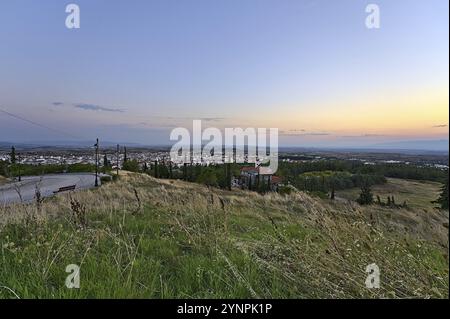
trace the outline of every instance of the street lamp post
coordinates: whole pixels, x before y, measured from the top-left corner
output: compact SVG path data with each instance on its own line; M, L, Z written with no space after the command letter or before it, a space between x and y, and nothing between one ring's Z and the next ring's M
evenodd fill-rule
M99 141L97 137L95 147L95 187L98 187L98 157Z
M116 162L116 174L118 178L119 172L119 160L120 152L120 148L119 144L117 144L117 148L116 155L117 155Z

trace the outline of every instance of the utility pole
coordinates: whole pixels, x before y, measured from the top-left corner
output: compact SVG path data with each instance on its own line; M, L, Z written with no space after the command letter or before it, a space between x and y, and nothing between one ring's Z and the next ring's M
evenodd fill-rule
M120 147L118 143L117 145L117 149L116 153L117 157L116 160L117 158L116 165L116 173L118 177L119 174L119 162L120 150L119 146Z
M98 157L99 145L99 141L97 137L95 147L95 187L98 187Z

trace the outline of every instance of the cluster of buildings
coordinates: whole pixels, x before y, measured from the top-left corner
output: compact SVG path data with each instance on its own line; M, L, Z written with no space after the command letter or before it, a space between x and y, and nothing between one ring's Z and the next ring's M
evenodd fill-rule
M95 165L95 153L92 149L88 151L78 151L71 153L64 151L57 155L55 151L52 151L50 155L43 152L16 152L16 162L25 165L49 165L53 164L58 165L87 164L91 164ZM158 161L169 160L169 152L159 151L130 152L126 154L122 148L117 161L117 153L112 150L107 150L99 153L99 162L100 166L103 165L105 156L110 164L115 168L119 161L119 168L121 167L125 157L126 156L128 160L136 160L140 163L151 163L157 160ZM0 153L0 161L5 161L9 162L11 158L10 152Z
M274 174L269 167L257 166L245 166L240 169L240 176L233 178L232 182L232 186L245 189L254 189L252 190L264 189L272 191L278 191L279 187L282 186L282 181L281 177L274 175Z
M69 165L81 163L86 164L95 164L95 159L94 155L87 154L81 155L41 155L33 153L23 153L16 155L16 162L21 164L28 165L49 165L56 164L54 165L65 164ZM10 161L10 154L0 154L0 161Z

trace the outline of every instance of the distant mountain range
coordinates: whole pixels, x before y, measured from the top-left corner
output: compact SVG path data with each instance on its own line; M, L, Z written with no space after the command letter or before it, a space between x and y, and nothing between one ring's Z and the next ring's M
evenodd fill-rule
M374 144L358 147L310 147L294 146L286 147L280 146L280 151L305 150L329 150L352 151L377 152L420 153L422 152L427 153L432 152L445 153L449 152L449 140L410 140L408 141L399 141ZM53 148L86 148L93 147L96 141L44 141L14 142L0 141L0 150L10 149L13 145L18 149ZM169 145L146 145L137 143L123 142L118 143L122 146L141 148L153 148L157 147L169 148ZM109 148L117 146L117 142L104 141L100 141L100 146Z
M449 151L449 140L414 140L410 141L402 141L390 142L375 144L370 146L370 148L378 149L380 148L385 149L408 150L416 150L439 151Z

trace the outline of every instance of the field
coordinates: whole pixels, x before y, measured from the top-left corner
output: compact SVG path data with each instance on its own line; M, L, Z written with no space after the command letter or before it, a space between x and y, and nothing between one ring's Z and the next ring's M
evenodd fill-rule
M448 212L435 210L390 209L377 206L363 207L352 203L315 199L300 191L283 197L277 194L260 195L245 191L225 191L182 181L158 180L146 175L125 174L118 181L106 184L98 189L60 195L37 204L0 207L0 298L275 298L448 298ZM66 268L69 264L80 265L80 289L69 289L65 286ZM368 289L365 284L367 266L374 262L380 267L380 289Z
M372 186L372 192L376 200L377 194L381 199L385 203L388 196L394 196L395 200L397 204L403 204L406 200L407 205L412 208L429 210L433 210L436 204L430 203L439 197L442 184L435 182L419 181L391 178L387 178L387 184L378 185ZM355 200L359 197L360 189L358 188L352 188L352 189L336 191L336 196L339 197L350 200Z

